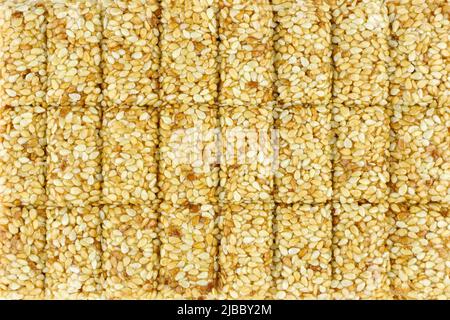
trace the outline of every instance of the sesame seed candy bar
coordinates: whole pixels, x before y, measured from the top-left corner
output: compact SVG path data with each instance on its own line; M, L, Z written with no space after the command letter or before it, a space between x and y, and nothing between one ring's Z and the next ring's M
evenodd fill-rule
M448 300L450 296L450 225L449 208L447 204L432 203L423 205L393 204L389 212L394 224L394 229L389 238L391 269L390 273L392 293L396 299L413 299L426 300L433 299Z
M389 180L388 164L389 160L389 116L384 107L378 106L352 106L334 105L333 110L333 123L336 139L334 146L333 179L333 192L335 200L345 203L356 201L378 203L386 198L389 192L388 184Z
M100 108L96 107L52 107L47 110L47 170L46 189L48 197L48 205L55 206L81 206L98 203L101 196L101 158L100 153L101 141L99 137L101 122Z
M374 105L383 106L387 105L389 82L387 69L389 60L389 22L387 8L384 0L363 0L359 1L347 0L333 0L332 7L333 23L332 28L333 58L334 62L333 95L333 102L350 106L370 106Z
M158 231L158 214L155 206L110 206L106 205L101 208L102 230L102 268L104 272L104 294L107 299L154 299L156 295L159 261L158 252L159 248Z
M46 229L45 221L46 217L44 209L29 207L9 207L0 206L0 299L42 299L44 294L45 239Z
M274 231L275 237L273 262L274 266L275 291L274 298L294 300L301 299L330 299L329 289L331 282L331 251L332 233L331 204L311 205L296 203L294 204L277 204L274 221Z
M391 187L390 200L394 202L426 203L435 202L450 203L450 137L449 133L450 123L450 107L437 107L435 102L427 106L395 106L391 122L391 155L389 168L391 173Z
M275 75L274 65L273 30L274 25L272 7L269 0L247 1L237 0L220 0L219 23L219 35L220 39L219 50L221 63L220 68L220 76L221 82L219 90L219 104L226 106L255 106L273 101L273 87Z
M370 204L346 203L342 204L335 202L333 206L333 235L332 250L333 254L332 267L332 279L331 286L333 299L390 299L390 292L388 275L389 267L389 251L386 244L388 236L389 225L386 217L387 205L383 204Z
M0 201L3 205L12 206L30 205L37 206L41 206L45 204L46 200L45 177L46 161L45 151L46 145L46 113L44 107L30 107L0 107Z
M272 224L272 217L273 203L265 202L266 203L234 204L226 204L222 207L221 231L221 241L219 249L219 297L226 299L264 299L270 297L270 289L273 285L271 270L273 253L272 248L273 243Z
M164 105L160 114L160 141L159 152L160 156L159 165L158 183L160 191L160 198L175 204L198 203L196 204L213 203L217 201L217 187L219 183L218 148L218 130L217 109L207 105L197 105L189 106L184 104L180 105Z
M99 298L101 289L101 230L100 211L99 207L88 207L62 208L47 208L47 218L46 253L47 257L45 273L45 294L47 299L86 299Z
M3 1L0 5L0 106L43 106L45 98L47 75L47 58L46 39L45 35L46 31L46 10L43 3L38 1L23 3L12 1Z
M279 203L293 203L297 202L315 204L328 202L332 195L332 176L331 143L332 136L331 123L331 113L326 105L312 107L292 106L288 109L276 108L275 133L278 141L275 145L278 149L275 166L274 183L275 187L274 200Z
M103 32L102 47L103 69L103 88L104 104L108 106L119 106L123 105L132 106L155 106L158 102L158 82L160 59L160 50L158 46L159 34L160 5L158 0L133 0L129 1L117 0L103 0Z
M152 204L157 197L157 178L158 164L157 159L158 137L158 108L134 106L130 107L122 106L107 108L103 113L103 124L100 133L103 142L102 157L102 171L103 181L102 190L103 194L102 202L108 204L122 205L135 204Z
M219 108L221 132L221 149L219 198L221 201L237 203L242 202L248 203L262 201L271 201L273 190L274 164L274 152L272 140L273 118L273 103L257 106L246 106L224 107Z
M387 0L387 4L391 26L390 57L391 55L390 74L390 104L395 105L415 106L414 105L426 106L433 102L437 102L439 106L448 106L450 102L450 55L449 44L450 40L449 33L450 28L449 5L447 0Z
M97 106L102 99L101 90L102 76L100 67L101 59L101 49L100 45L102 29L100 7L98 1L94 0L52 0L49 4L47 34L48 58L48 83L46 99L49 106Z
M161 69L160 74L162 100L167 103L200 104L214 104L217 94L217 87L219 79L217 58L218 48L217 16L219 0L196 0L186 2L182 0L162 0L161 4L162 10L161 24L162 29L161 42Z
M277 76L276 85L279 104L283 106L306 104L322 105L330 102L331 95L332 75L331 17L330 5L325 0L273 0L274 19L276 24L274 36L275 60L275 67Z
M197 204L175 205L170 202L163 202L160 207L160 239L161 243L160 258L160 277L159 296L163 298L204 299L211 295L216 282L217 262L217 244L218 230L217 223L218 207L212 204Z

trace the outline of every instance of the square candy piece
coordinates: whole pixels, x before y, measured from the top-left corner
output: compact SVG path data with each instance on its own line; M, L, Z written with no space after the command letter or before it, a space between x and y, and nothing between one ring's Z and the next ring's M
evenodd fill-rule
M28 205L41 206L45 204L46 200L45 178L46 162L45 147L46 149L46 113L44 108L28 106L30 107L0 107L0 202L5 205L12 206Z
M332 6L333 23L332 32L332 42L334 46L333 55L334 65L333 90L333 102L350 106L386 106L388 102L389 80L388 72L389 52L389 21L387 7L384 0L364 0L360 1L346 0L334 0Z
M392 204L390 211L393 227L389 240L391 269L390 273L392 293L396 299L449 300L450 284L449 266L450 256L450 227L449 206L445 204L430 203L425 205Z
M26 1L26 3L19 3L16 1L2 1L0 7L0 106L11 106L15 107L22 106L43 106L45 99L47 80L46 12L45 4L40 1Z
M450 204L450 117L450 107L439 108L434 104L425 107L417 106L394 106L394 113L391 121L392 135L390 166L391 176L391 188L390 199L394 202L402 202L419 203L438 202Z
M225 299L266 299L270 297L270 290L273 286L272 266L273 250L273 231L272 227L273 219L273 203L254 203L250 204L227 204L222 208L220 224L221 239L219 253L219 297Z
M154 299L156 295L158 269L159 265L158 214L155 206L109 206L105 205L101 209L100 213L102 221L102 268L105 277L104 288L104 294L107 299Z
M159 279L160 283L158 291L162 298L204 299L211 295L216 282L216 275L218 268L217 262L218 230L217 220L218 216L218 206L210 204L203 204L175 205L169 202L163 202L160 207L160 222L161 232L159 237L161 242Z
M274 154L272 133L273 129L273 104L268 104L257 106L220 107L221 143L220 148L221 162L219 197L221 201L237 203L243 202L250 203L260 201L270 201L273 191L274 163Z
M159 22L160 6L158 0L133 0L129 1L117 0L103 0L103 35L102 44L103 74L103 86L104 104L111 107L125 105L143 106L147 105L154 106L158 101L158 83L160 59L160 50L158 45L159 37Z
M291 105L308 104L321 105L329 103L331 98L332 76L331 16L330 7L326 0L272 0L276 26L274 35L275 61L275 67L277 76L276 85L279 105Z
M332 176L331 143L332 136L331 123L331 113L326 106L309 107L293 106L286 109L276 109L275 131L276 141L274 147L277 151L275 155L275 201L281 203L293 203L297 202L314 204L327 202L332 197Z
M219 183L218 146L218 129L217 108L207 105L200 105L192 106L184 105L164 105L160 114L160 126L159 131L160 135L159 154L160 154L158 183L160 191L160 199L177 204L195 203L200 204L217 202L217 187Z
M348 107L341 105L335 105L333 109L333 125L337 142L333 146L334 159L333 168L333 191L335 200L345 203L360 201L374 203L378 203L386 198L389 192L388 186L389 178L388 166L389 154L389 115L385 108L380 106L362 107L358 106Z
M46 256L46 266L45 279L46 299L88 299L99 298L102 290L101 277L102 272L101 263L101 224L99 207L91 207L87 206L74 208L47 208L47 213Z
M157 194L157 178L158 164L157 159L158 137L158 116L159 110L152 108L134 106L132 107L114 107L106 109L103 113L103 123L100 133L103 142L102 155L102 169L103 183L102 190L103 194L102 202L108 204L124 205L131 204L150 204L155 201Z
M301 299L330 299L331 271L331 262L332 254L331 250L332 236L332 217L330 204L316 205L309 205L297 203L288 205L284 204L277 205L275 213L274 224L275 241L274 246L274 267L275 289L274 298L294 300Z
M331 286L333 299L391 299L388 275L389 267L389 252L387 244L389 225L386 213L388 209L387 204L369 204L347 203L343 204L335 202L333 206L333 240L332 245L333 257L332 264L333 274Z
M4 299L37 300L44 298L44 280L46 229L46 216L45 209L29 207L13 207L11 208L0 206L0 297Z
M100 153L101 141L99 135L101 123L100 109L96 107L50 107L47 111L47 162L48 166L46 184L49 206L82 206L99 203L101 195L101 158Z
M412 106L419 105L425 107L435 101L439 106L448 107L450 102L450 66L449 33L450 24L448 0L418 0L414 1L396 0L387 0L387 5L389 12L391 31L390 52L391 60L389 73L390 77L390 104L397 106Z
M98 106L102 99L101 89L102 79L102 72L100 66L102 60L100 43L102 36L101 12L99 2L95 0L54 0L49 3L48 10L47 41L48 49L48 81L46 101L51 106Z

